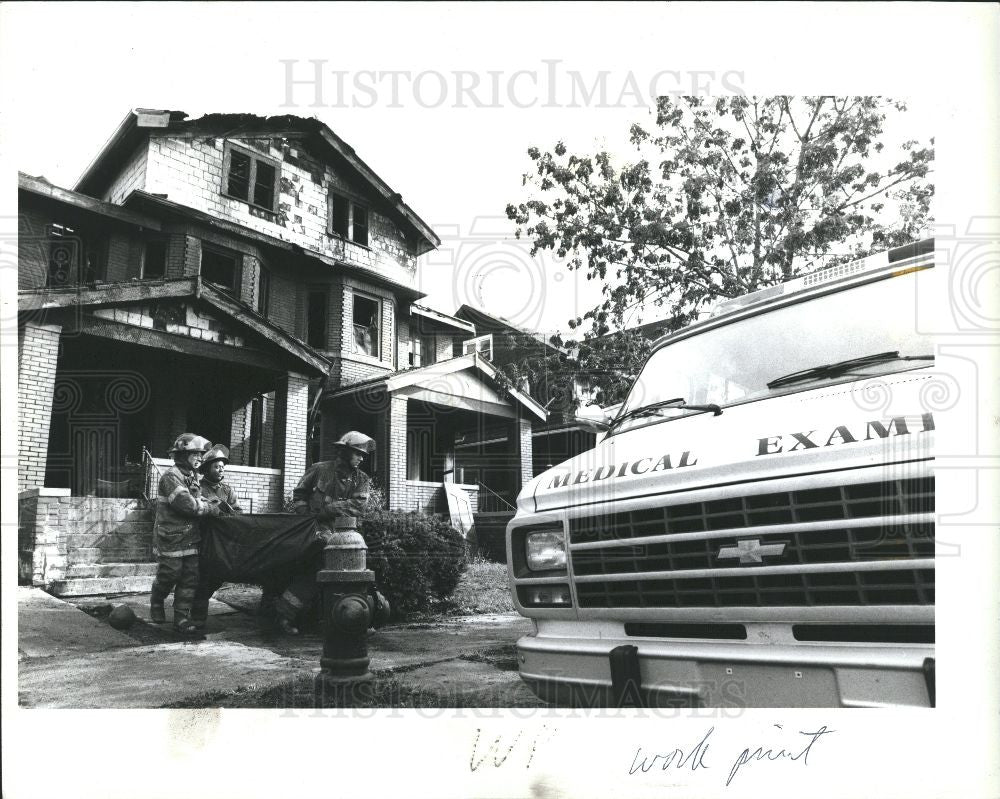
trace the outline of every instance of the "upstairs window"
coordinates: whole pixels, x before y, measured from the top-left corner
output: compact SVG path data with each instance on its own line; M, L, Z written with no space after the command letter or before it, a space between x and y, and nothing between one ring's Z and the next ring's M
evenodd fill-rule
M274 213L277 209L277 200L279 188L280 170L278 161L237 147L228 142L225 146L223 182L223 193L228 196L245 201L252 205Z
M73 283L86 284L104 279L107 256L107 241L77 228L58 223L54 223L48 226L48 239L49 249L47 286L69 285Z
M75 274L78 255L81 248L81 242L74 229L68 226L54 223L49 226L49 253L48 274L47 285L51 287L67 285L76 278Z
M165 274L167 245L166 241L161 239L145 241L143 248L141 270L141 278L148 279L163 278Z
M372 357L378 358L380 351L379 301L354 293L353 303L354 352Z
M410 341L409 365L413 367L427 366L436 362L436 353L434 345L434 338L430 336L413 336Z
M488 360L492 361L493 357L493 344L492 333L467 340L463 342L463 356L472 353L477 353Z
M207 246L203 244L201 256L201 279L233 295L238 295L240 286L240 273L241 257L236 253L218 248Z
M366 207L349 199L342 195L331 192L329 199L329 233L364 246L369 246L369 213Z
M307 299L307 344L316 349L327 350L327 289L309 291Z

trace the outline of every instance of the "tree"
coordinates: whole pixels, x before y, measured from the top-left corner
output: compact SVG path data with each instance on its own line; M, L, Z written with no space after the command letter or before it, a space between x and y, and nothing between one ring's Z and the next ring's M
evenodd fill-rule
M907 140L893 158L882 141L887 114L906 112L903 104L879 97L728 97L711 101L700 98L658 98L654 131L634 124L629 136L640 157L635 163L616 167L607 151L588 156L574 155L559 141L550 152L528 149L535 170L523 177L535 196L506 210L518 233L532 240L532 254L549 249L591 278L604 281L602 302L569 325L584 328L583 341L560 342L580 349L573 368L588 372L594 340L622 327L629 311L638 306L665 306L668 327L679 327L716 300L742 295L806 272L913 240L931 221L929 206L934 186L927 180L933 160L933 138L926 146Z

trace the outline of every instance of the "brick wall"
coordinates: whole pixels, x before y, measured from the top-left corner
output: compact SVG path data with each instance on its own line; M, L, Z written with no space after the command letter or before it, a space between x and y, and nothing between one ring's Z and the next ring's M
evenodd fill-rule
M145 185L148 147L148 142L144 141L135 151L114 181L107 189L102 197L104 201L116 204L122 204L132 191L138 189L144 189Z
M281 467L283 474L283 496L289 496L306 468L307 454L308 379L302 375L290 372L283 381L276 395L274 433L281 445L275 448L279 454L277 465Z
M18 410L18 486L20 490L43 487L44 483L52 405L61 328L57 325L45 325L29 322L19 331Z
M166 321L156 316L156 305L147 303L134 305L99 308L92 311L94 316L138 327L162 330L166 332L241 348L245 343L243 336L234 334L232 327L225 325L217 318L196 309L191 303L177 303L178 313L177 321Z
M387 489L387 497L390 508L405 508L407 500L406 479L407 414L407 401L405 397L389 396L388 413L384 414L386 434L383 440L387 442L382 480Z
M532 432L532 423L530 419L520 418L517 423L516 431L518 435L518 451L520 459L520 471L521 483L519 488L523 488L524 485L532 479L533 475Z
M278 469L250 467L230 463L226 466L224 479L236 492L241 501L241 505L244 512L262 513L281 512L284 503L282 470ZM173 465L172 459L154 458L153 462L156 467L150 475L149 496L155 496L157 477ZM302 475L298 473L296 480Z
M364 247L327 234L328 195L331 189L355 196L366 196L366 186L352 183L313 157L295 139L231 140L252 151L256 150L282 162L277 214L252 208L247 202L223 196L224 139L208 137L184 137L154 134L150 141L145 176L145 190L152 193L166 193L169 199L264 233L295 243L307 249L375 271L405 285L415 285L416 258L408 252L403 232L393 220L375 208L370 208L370 247Z
M297 286L292 280L276 271L271 271L271 290L268 317L271 322L289 334L304 340L304 332L298 329L296 325L297 301Z

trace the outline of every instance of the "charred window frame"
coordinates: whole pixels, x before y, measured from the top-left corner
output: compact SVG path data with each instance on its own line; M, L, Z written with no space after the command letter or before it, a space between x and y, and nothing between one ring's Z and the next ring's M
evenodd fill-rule
M165 277L167 257L167 241L163 239L150 239L143 242L142 258L140 269L140 278L145 279L161 279Z
M352 301L353 343L353 352L359 354L374 358L380 358L381 320L381 302L376 298L370 297L354 292Z
M244 202L272 213L276 213L280 182L280 161L275 159L239 146L227 141L224 150L224 160L222 182L222 194Z
M242 257L239 253L221 248L207 245L203 243L201 250L201 265L200 272L202 280L215 286L235 296L239 296L242 267Z
M331 191L328 200L328 233L332 236L337 236L365 247L369 246L370 211L368 207L342 194Z
M259 277L257 303L257 310L260 315L264 317L269 317L271 285L271 274L269 270L262 265L259 270Z
M83 229L64 223L53 223L48 226L48 268L47 285L51 287L75 284L86 284L105 279L106 274L107 254L107 240L93 236Z

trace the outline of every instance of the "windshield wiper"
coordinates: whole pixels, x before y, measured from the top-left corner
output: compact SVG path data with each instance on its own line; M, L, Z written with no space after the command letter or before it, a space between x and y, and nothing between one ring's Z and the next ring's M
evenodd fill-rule
M684 398L678 397L667 400L663 400L639 407L631 410L613 420L609 426L609 431L628 419L654 414L660 409L666 407L673 407L704 411L712 411L715 416L722 415L722 408L716 404L688 404Z
M766 384L768 388L774 388L814 378L840 376L857 367L898 360L902 361L919 360L934 360L934 355L901 356L898 351L887 351L809 368L784 375L771 381Z

